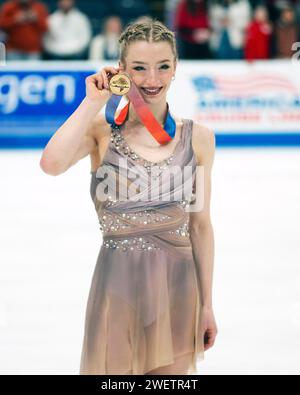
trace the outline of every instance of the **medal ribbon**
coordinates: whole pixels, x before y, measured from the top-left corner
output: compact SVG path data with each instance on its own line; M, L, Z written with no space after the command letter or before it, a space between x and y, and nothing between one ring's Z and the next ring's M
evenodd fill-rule
M176 123L172 116L170 115L168 102L167 105L167 115L163 128L156 119L145 102L138 89L131 79L130 80L131 84L130 89L126 94L129 100L129 102L124 106L115 121L115 113L122 98L122 95L113 94L106 104L105 113L107 122L112 125L121 125L127 117L130 103L131 102L139 118L152 135L160 144L164 144L170 141L175 136L176 128Z

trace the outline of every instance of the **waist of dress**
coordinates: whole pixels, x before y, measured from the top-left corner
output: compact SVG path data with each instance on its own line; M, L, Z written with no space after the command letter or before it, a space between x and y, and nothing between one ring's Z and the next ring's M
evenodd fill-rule
M123 251L132 250L156 250L162 248L174 253L177 250L184 250L187 254L187 249L191 249L191 245L188 221L186 221L179 226L174 226L174 227L162 230L160 229L154 230L153 227L142 228L127 230L120 232L108 232L103 234L103 244L105 248L119 249Z
M142 235L148 235L168 232L171 234L177 234L183 236L188 236L189 218L189 213L185 211L182 207L174 207L174 206L162 211L153 209L147 209L139 211L123 212L122 213L107 211L102 212L98 217L101 230L103 234L103 238L111 237L115 238L119 238Z
M142 249L152 249L156 246L169 245L167 246L190 247L189 220L189 213L178 207L170 207L162 212L158 210L144 210L137 212L116 213L114 212L104 212L99 218L100 226L103 236L103 240L106 247L114 248L131 246L131 248L141 245Z

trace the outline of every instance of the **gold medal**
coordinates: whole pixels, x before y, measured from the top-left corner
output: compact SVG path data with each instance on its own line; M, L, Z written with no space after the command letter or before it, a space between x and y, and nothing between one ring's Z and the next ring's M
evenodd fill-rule
M118 74L113 75L109 81L109 85L110 91L114 94L119 95L123 95L127 94L131 87L131 83L130 79L126 74L122 73L118 73Z

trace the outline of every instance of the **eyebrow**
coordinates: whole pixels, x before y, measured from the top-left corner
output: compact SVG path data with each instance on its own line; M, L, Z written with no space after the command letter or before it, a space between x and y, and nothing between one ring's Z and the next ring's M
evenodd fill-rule
M156 63L170 62L170 60L169 59L165 59L163 60L162 60ZM144 64L148 64L147 63L139 61L134 61L132 63Z

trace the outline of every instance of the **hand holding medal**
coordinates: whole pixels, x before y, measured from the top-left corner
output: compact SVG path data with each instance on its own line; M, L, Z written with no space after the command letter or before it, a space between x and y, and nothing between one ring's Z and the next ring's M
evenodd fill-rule
M97 102L102 101L104 98L106 101L111 97L112 93L109 87L109 77L118 73L119 68L112 67L108 66L109 67L105 67L98 72L87 77L85 83L86 81L86 96L91 100Z
M143 98L137 87L130 77L128 73L122 71L109 77L109 88L112 94L106 105L105 114L107 122L113 126L120 125L126 120L130 102L131 102L135 110L141 121L153 136L160 144L164 144L170 141L175 136L176 130L176 125L175 121L170 114L168 105L167 116L164 123L164 127L161 126L152 113ZM116 120L115 117L115 113L123 95L127 95L129 101L121 111Z

